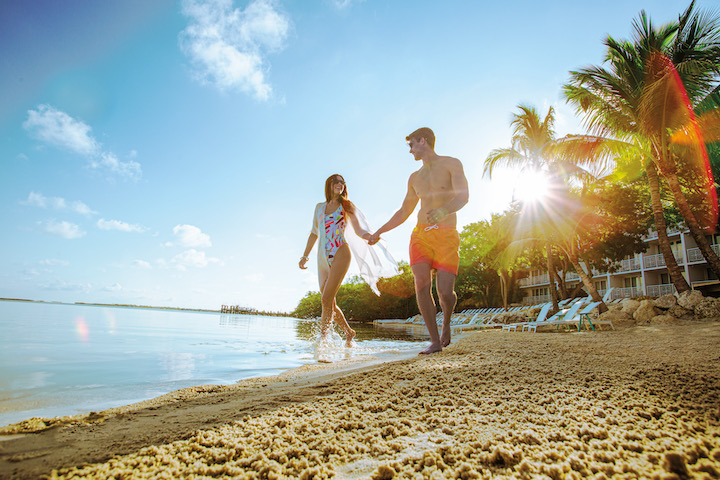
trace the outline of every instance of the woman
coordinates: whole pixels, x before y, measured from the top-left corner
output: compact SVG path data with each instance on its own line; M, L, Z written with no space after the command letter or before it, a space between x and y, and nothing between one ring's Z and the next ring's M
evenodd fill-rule
M336 174L329 177L325 183L325 192L326 202L319 203L316 207L313 219L313 229L309 236L304 253L299 262L299 267L305 270L309 255L318 237L320 241L318 251L318 272L321 297L322 312L320 325L322 339L327 338L333 317L345 334L347 347L351 347L355 332L349 325L343 313L336 303L336 295L349 268L351 260L351 248L360 268L361 277L367 281L375 293L379 295L376 284L380 276L390 276L398 273L397 265L382 244L372 249L367 245L367 241L371 236L367 222L362 214L348 198L346 185L342 175ZM355 233L349 231L346 238L346 226L349 220ZM384 260L377 253L384 254ZM357 237L363 238L364 242L360 241Z

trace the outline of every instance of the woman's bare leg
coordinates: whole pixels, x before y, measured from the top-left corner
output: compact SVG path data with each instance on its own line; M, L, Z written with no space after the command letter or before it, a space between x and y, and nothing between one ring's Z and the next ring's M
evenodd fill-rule
M349 325L341 309L335 303L334 312L334 318L336 322L343 330L345 334L346 338L346 347L352 347L352 341L355 337L356 333Z
M322 291L321 298L322 312L320 324L321 332L321 338L325 339L329 332L334 311L336 307L335 298L341 284L349 268L351 257L349 248L346 244L339 248L336 253Z

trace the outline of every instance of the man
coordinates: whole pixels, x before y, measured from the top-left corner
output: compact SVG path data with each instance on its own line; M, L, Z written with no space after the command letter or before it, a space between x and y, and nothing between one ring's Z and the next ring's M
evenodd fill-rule
M451 342L451 318L457 299L454 288L459 262L459 237L456 227L457 223L456 212L468 202L468 185L461 162L456 158L437 155L434 150L435 136L430 128L420 128L406 137L410 151L416 161L422 161L423 165L419 170L410 175L406 195L401 207L388 222L376 231L369 240L370 245L376 243L382 234L395 228L405 222L414 210L419 200L421 205L418 215L418 223L412 234L410 244L410 262L414 277L417 301L431 339L431 345L420 354L431 354L441 350ZM431 292L433 271L436 270L436 285L443 316L442 334L438 334L436 319L437 309Z

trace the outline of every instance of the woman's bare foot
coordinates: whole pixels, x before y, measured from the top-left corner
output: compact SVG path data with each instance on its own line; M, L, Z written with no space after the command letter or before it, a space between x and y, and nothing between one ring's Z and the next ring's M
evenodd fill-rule
M431 354L442 351L442 346L440 345L431 344L428 348L420 352L419 355L424 355Z
M346 347L350 348L353 346L352 343L353 340L356 335L356 333L353 329L349 329L349 330L345 332L346 336Z

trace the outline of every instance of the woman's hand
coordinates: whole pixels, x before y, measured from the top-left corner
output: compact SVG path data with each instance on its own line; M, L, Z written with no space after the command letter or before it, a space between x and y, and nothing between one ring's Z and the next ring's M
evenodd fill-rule
M307 267L305 265L309 258L308 256L302 256L299 262L299 268L302 269L307 269Z

